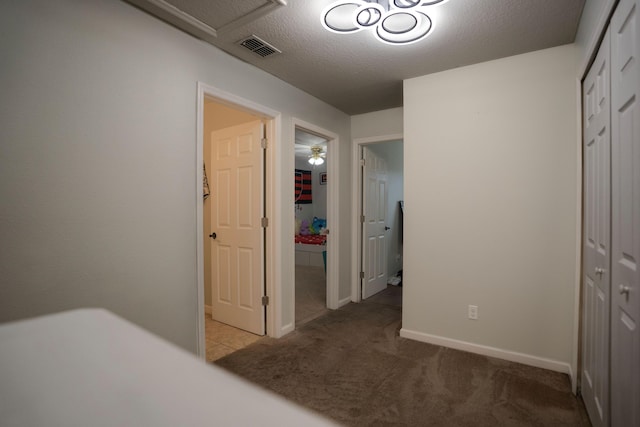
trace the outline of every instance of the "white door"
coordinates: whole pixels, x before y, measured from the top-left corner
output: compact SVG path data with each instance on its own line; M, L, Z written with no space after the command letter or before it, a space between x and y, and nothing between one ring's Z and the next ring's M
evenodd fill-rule
M212 207L211 211L212 279L212 317L216 320L263 336L265 329L264 308L262 298L264 291L264 235L262 226L264 191L263 150L261 144L264 125L258 121L211 132L211 167L210 182Z
M385 160L374 154L368 147L363 147L363 195L362 206L364 221L362 251L363 270L362 287L362 298L365 299L385 289L387 285L387 256L386 252L387 208L388 191L387 182L387 169Z
M611 24L612 136L612 314L611 369L611 426L640 426L640 218L640 99L640 28L638 24L640 9L640 0L622 0L616 9Z
M609 407L609 341L610 319L609 313L610 301L610 106L609 39L608 32L602 43L596 59L583 84L583 105L584 135L583 145L584 167L584 211L583 308L582 373L581 390L586 407L594 426L608 426Z

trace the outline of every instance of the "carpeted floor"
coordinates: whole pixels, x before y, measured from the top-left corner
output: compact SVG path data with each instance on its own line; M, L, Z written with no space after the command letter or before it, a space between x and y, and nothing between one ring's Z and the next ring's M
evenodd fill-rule
M307 322L324 314L329 310L326 307L326 276L323 267L296 265L295 274L295 318L296 328Z
M400 288L390 289L360 304L351 304L307 323L293 333L281 339L264 338L246 348L218 360L216 364L345 425L362 426L590 426L582 402L571 394L568 376L558 373L400 338L398 334L401 325Z

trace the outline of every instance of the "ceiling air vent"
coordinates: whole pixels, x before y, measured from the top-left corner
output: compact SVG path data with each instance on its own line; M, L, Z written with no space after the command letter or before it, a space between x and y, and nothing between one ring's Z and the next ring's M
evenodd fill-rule
M244 47L256 54L262 57L272 56L273 54L282 53L281 51L254 35L253 35L240 41L239 44Z

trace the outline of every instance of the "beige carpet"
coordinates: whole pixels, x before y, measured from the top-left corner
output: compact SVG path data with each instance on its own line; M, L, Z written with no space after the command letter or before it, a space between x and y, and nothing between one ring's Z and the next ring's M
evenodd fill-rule
M265 338L215 362L219 365L302 405L326 415L345 425L364 426L590 426L582 402L571 394L568 376L558 373L400 338L398 334L401 324L401 309L397 304L400 289L390 289L360 304L350 304L339 310L332 311L304 325L296 331L281 339Z

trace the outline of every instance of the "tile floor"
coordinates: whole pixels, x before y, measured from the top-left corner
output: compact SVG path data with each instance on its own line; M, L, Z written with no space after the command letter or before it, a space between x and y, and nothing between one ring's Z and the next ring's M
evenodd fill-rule
M326 307L326 281L323 267L296 266L296 309L295 314L297 327L320 316L328 311ZM262 337L214 320L207 313L205 320L206 356L207 362L212 362L247 346L257 341Z
M210 315L206 315L205 320L206 354L207 362L212 362L227 355L245 347L261 339L263 337L230 326L213 320Z

